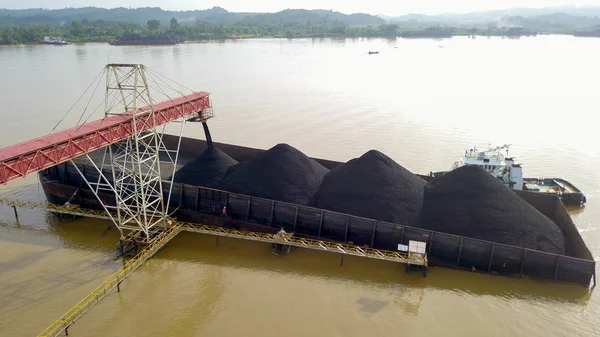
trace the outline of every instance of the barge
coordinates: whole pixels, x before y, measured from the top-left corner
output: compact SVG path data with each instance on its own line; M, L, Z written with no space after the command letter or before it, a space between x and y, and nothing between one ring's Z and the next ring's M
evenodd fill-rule
M295 204L174 182L168 211L175 217L183 221L207 224L250 231L276 233L282 228L298 236L329 241L349 243L367 247L396 251L411 240L427 242L427 252L430 265L511 276L525 276L542 279L571 282L587 286L595 275L595 262L559 198L555 195L516 190L517 194L557 224L570 248L564 256L503 244L412 227L407 224L391 223ZM102 207L72 164L65 163L39 172L39 179L49 202L62 205L68 202L85 208L98 209ZM207 133L208 142L190 138L182 138L178 167L182 166L197 156L207 147L214 146L240 163L262 153L266 150L213 142ZM96 170L83 160L74 160L75 164L91 182L99 178ZM312 158L330 170L344 163L316 158ZM164 135L163 140L168 148L176 148L178 137ZM106 204L115 204L114 194L100 192L99 196ZM103 150L89 154L94 161L102 159ZM221 209L227 206L227 218L220 217ZM166 179L171 173L163 171ZM107 178L112 175L106 172Z
M112 39L107 42L111 45L117 45L115 46L125 45L173 45L177 44L182 43L182 41L177 39L159 40L126 40L116 39Z
M578 206L584 205L587 201L584 193L572 184L564 179L558 178L523 178L522 164L517 164L512 157L508 157L508 154L510 145L507 144L482 151L475 147L465 151L464 155L451 165L451 170L464 166L477 166L482 168L504 183L510 188L514 190L525 191L529 191L537 193L555 195L559 197L565 205ZM431 173L429 178L440 176L448 172L448 171ZM501 152L506 150L506 156Z

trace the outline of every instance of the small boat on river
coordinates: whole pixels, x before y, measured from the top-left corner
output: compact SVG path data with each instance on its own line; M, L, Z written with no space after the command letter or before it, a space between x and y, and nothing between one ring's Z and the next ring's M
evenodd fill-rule
M464 155L452 165L451 170L464 166L479 166L503 182L510 188L516 190L522 190L540 193L557 195L565 205L584 205L586 202L586 198L582 191L566 180L561 178L524 178L521 164L516 164L513 157L508 157L508 153L510 145L506 144L494 148L490 147L488 150L480 151L475 147L465 151ZM435 177L442 175L447 172L438 172L430 174ZM506 156L501 152L506 150Z
M45 36L43 40L40 41L40 44L55 45L69 45L70 43L62 38L63 37L57 37Z

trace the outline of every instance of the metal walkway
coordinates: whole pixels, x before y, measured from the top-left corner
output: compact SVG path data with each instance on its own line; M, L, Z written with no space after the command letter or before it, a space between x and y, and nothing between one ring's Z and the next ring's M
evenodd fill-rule
M197 233L255 241L287 245L297 247L348 255L395 262L406 264L422 266L428 266L427 257L422 255L360 247L361 246L295 237L283 238L275 234L243 231L214 226L204 225L192 223L174 221L173 223L179 226L186 231ZM60 206L48 203L42 203L10 199L4 198L0 198L0 205L5 205L15 207L21 207L35 209L45 209L49 211L65 214L103 219L110 219L106 212L102 211L84 209L73 205L69 206Z
M112 275L97 288L41 333L38 337L57 336L68 329L71 324L116 287L136 269L155 254L182 230L197 233L254 241L283 245L341 254L342 256L347 255L394 262L406 264L407 268L411 265L428 267L427 254L415 254L374 249L339 243L295 237L283 237L275 234L243 231L212 226L183 222L172 221L169 228L161 227L155 229L161 231L150 240L148 246L118 271ZM16 217L18 218L16 207L22 208L42 209L57 213L110 220L110 218L106 212L86 209L72 205L68 206L60 206L52 204L17 200L5 198L0 198L0 205L6 205L14 208Z
M102 299L112 290L119 287L120 283L124 280L140 266L154 255L182 230L182 226L175 225L158 235L143 251L128 261L123 267L113 274L98 287L37 336L41 337L57 336L65 332L73 322Z
M303 248L368 258L395 262L414 265L426 266L427 262L426 258L421 257L398 252L359 247L360 246L296 237L283 238L275 234L241 231L212 226L178 222L178 224L182 225L184 230L191 232L255 241L280 244Z

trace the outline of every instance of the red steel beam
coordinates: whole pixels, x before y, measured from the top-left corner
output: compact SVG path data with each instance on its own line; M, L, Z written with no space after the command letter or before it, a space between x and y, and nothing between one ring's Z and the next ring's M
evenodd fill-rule
M25 142L0 149L0 184L5 184L11 181L70 160L123 140L133 136L134 128L133 113L124 114L111 116L76 127ZM151 118L151 111L150 107L139 108L135 118L138 133L169 122L198 113L205 109L210 107L209 94L205 92L198 92L168 101L154 104L155 118Z

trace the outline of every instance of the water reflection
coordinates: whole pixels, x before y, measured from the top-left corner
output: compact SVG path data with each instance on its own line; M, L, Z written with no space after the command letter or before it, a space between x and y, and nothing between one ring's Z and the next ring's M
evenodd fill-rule
M85 47L85 45L78 45L75 50L77 58L80 61L85 59L88 53L88 48Z
M315 43L321 44L325 42L327 40L323 37L315 37L311 38L312 45L313 44L317 44Z
M163 56L165 52L165 49L169 47L162 48L162 46L158 47L160 48L151 47L150 50L150 55L151 55L153 59L161 59ZM170 47L169 49L171 49Z
M44 47L42 46L29 44L27 45L23 45L20 49L25 51L29 53L36 52L38 52L41 47ZM50 46L51 48L56 46ZM64 46L59 46L62 47Z
M383 39L388 45L393 47L396 46L397 42L397 38L395 37L388 37Z
M418 316L420 307L424 297L425 293L425 288L406 287L402 294L399 298L395 298L393 302L395 306L401 308L405 314L414 316Z
M357 300L356 303L360 305L360 310L365 312L372 313L376 313L378 312L390 303L389 301L383 301L370 298L366 298L364 297Z
M177 59L179 59L182 53L182 47L178 45L177 45L173 47L172 52L173 56Z
M330 37L330 42L336 44L345 44L347 39L346 37L332 37L331 39Z

